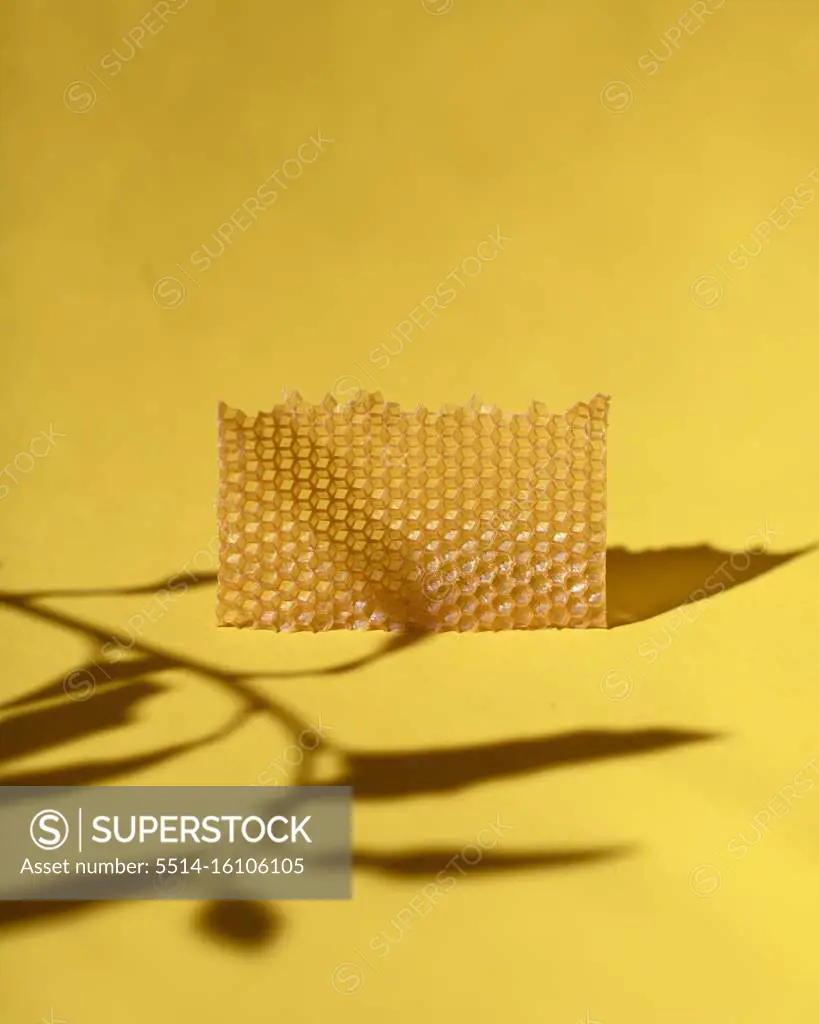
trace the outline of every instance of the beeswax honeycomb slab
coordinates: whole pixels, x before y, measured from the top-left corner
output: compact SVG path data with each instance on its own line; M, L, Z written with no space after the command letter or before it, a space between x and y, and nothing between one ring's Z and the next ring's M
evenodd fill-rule
M293 392L269 412L249 416L222 403L219 408L219 559L217 617L219 625L287 631L358 629L461 631L605 626L606 478L607 397L600 395L556 415L535 401L525 413L507 414L473 399L467 406L404 411L378 394L365 394L342 406L331 395L315 407Z

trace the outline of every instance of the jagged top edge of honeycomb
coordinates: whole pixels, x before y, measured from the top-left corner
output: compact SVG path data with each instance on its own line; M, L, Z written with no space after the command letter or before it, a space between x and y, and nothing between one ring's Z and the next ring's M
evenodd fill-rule
M581 409L602 406L607 414L610 396L599 393L594 395L588 402L576 402L567 409L559 411L550 410L545 403L533 400L528 409L521 413L503 411L497 406L485 403L475 395L464 405L445 404L438 409L431 409L421 404L412 409L402 409L399 403L386 402L381 392L362 392L349 401L340 402L329 392L318 406L304 399L298 391L284 391L282 401L266 411L261 410L254 416L243 412L220 401L218 408L218 419L234 419L240 422L252 421L260 416L281 413L313 413L319 409L328 414L348 412L389 412L395 415L426 417L436 417L466 412L474 414L489 415L498 422L506 422L520 416L568 415Z

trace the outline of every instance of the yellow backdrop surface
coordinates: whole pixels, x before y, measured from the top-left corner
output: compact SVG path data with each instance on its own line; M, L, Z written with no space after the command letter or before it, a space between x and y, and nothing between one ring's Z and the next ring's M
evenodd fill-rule
M455 0L292 3L87 0L71 5L12 0L4 29L2 142L4 339L2 362L0 784L240 784L346 780L356 787L354 899L346 902L9 904L0 907L0 1018L6 1024L279 1021L470 1021L749 1024L818 1019L819 800L816 429L818 259L817 10L806 0L545 4ZM314 401L362 387L412 407L481 398L520 411L535 397L558 409L599 392L612 395L609 460L611 630L437 637L401 647L375 633L277 636L214 627L215 421L218 400L253 413L277 403L285 386ZM158 611L163 579L188 571L188 592ZM432 907L417 896L443 870L456 881ZM298 734L321 724L326 746L308 760ZM100 650L114 638L131 653L109 665ZM498 821L504 826L493 848L473 845Z

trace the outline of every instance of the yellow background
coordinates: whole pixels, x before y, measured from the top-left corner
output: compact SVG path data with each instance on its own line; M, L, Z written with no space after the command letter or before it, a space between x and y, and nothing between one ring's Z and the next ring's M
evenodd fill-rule
M741 860L728 846L794 778L815 780L817 704L816 553L784 560L755 554L749 578L681 614L673 608L762 531L775 552L795 552L816 541L817 202L803 204L741 271L726 260L757 229L817 166L817 9L808 0L727 0L695 31L682 3L501 4L482 0L293 4L192 0L167 19L113 75L110 54L150 10L139 2L10 3L3 36L3 466L51 426L64 435L0 500L5 754L0 748L0 783L44 777L130 784L252 784L293 740L278 705L327 728L329 749L314 777L356 780L354 900L224 907L152 902L0 910L0 1020L19 1024L53 1018L73 1024L262 1021L474 1021L749 1024L817 1018L816 947L819 786L806 787ZM498 227L509 243L377 377L386 397L407 405L466 401L472 393L515 411L535 397L559 408L599 391L612 396L609 461L610 534L615 619L633 621L610 631L439 637L384 654L381 635L280 636L215 629L212 576L143 628L133 662L85 702L65 698L61 681L98 652L214 535L216 402L267 410L287 386L318 402L344 374L361 378L370 352ZM192 284L190 255L318 129L333 142ZM438 871L496 817L514 828L380 959L370 945ZM164 309L152 292L168 274L186 283L184 301ZM374 654L345 674L324 670Z

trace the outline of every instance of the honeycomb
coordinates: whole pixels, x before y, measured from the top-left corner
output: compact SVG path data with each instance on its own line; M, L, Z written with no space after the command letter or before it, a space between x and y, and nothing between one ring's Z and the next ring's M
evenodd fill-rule
M608 398L601 395L554 415L537 401L523 414L506 414L473 398L467 406L405 412L378 394L363 394L343 405L329 395L319 406L308 404L294 391L270 412L249 416L222 403L219 408L219 558L217 616L219 625L285 631L348 629L476 631L557 627L605 627L606 475L605 453Z

